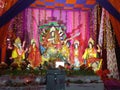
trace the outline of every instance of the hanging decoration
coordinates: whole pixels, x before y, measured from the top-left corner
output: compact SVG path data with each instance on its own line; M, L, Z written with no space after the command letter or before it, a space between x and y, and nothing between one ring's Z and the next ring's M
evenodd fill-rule
M75 28L75 11L73 9L73 30ZM73 32L74 32L75 31L73 31Z
M46 8L44 11L44 20L46 24Z
M97 30L98 28L97 34L98 32L97 38L99 36L99 32L100 24L101 17L102 13L101 15L102 10L100 6L101 5L97 5Z
M95 42L96 45L97 41L97 4L94 8L92 14L93 12L92 16L94 17L92 17L93 25L93 38Z
M13 29L16 34L16 36L18 36L23 40L24 37L23 32L23 14L24 16L23 12L21 13L15 17L13 23L12 22L13 26L12 24L13 28Z
M99 39L99 44L102 48L103 49L102 53L103 63L104 61L103 68L104 69L109 69L110 73L110 76L116 79L119 79L118 69L116 57L114 43L113 37L112 30L109 18L109 15L107 11L103 8L102 9L102 13L100 26Z
M103 25L103 48L106 49L107 42L106 37L106 19L105 21L106 17L106 14L104 14Z
M106 10L106 38L107 42L106 46L107 52L107 68L110 70L111 76L112 77L119 80L119 75L118 71L117 60L115 52L115 44L114 46L115 43L114 42L112 30L109 17L109 14Z
M60 8L60 15L59 19L61 22L62 16L62 10Z
M93 22L92 18L93 14L92 16L92 11L91 9L89 18L90 20L90 27L89 25L90 29L90 37L93 38Z
M80 26L81 24L80 25L81 18L81 12L79 10L78 22ZM81 28L79 27L78 27L79 29Z
M32 17L31 16L30 22L33 22L29 24L31 25L30 26L31 35L32 39L31 37L32 40L34 33L34 26L33 21L34 23L34 19L33 16L34 18L33 14L34 16L33 10L35 9L31 9L31 13Z
M67 25L68 17L68 11L66 9L66 18L65 16L66 21L66 25Z
M27 14L27 21L25 22L27 22L26 26L28 34L28 40L27 40L30 45L31 40L33 37L33 29L32 31L33 27L32 16L32 9L28 9L30 8L26 9L27 11L26 10Z
M101 17L100 26L99 34L98 43L100 46L101 48L103 45L103 28L104 30L103 25L103 21L105 20L103 20L105 17L104 12L105 14L104 9L102 9L102 13Z

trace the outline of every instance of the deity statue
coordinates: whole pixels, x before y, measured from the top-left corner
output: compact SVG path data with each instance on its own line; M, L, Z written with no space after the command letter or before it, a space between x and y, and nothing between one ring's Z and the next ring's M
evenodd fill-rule
M40 52L37 46L36 47L36 43L34 39L31 40L31 45L30 45L28 53L29 53L28 56L28 61L30 62L30 66L33 68L34 68L40 65L41 61L41 57Z
M78 50L79 46L79 42L80 41L76 40L74 42L74 65L75 67L79 67L80 66L79 57L79 48Z
M60 37L58 31L55 26L53 26L50 28L48 41L55 45L56 43L57 45L60 41Z
M66 59L69 64L70 62L69 58L70 56L70 47L69 42L65 40L63 43L62 47L60 51L60 52Z
M85 61L84 61L85 64L89 66L91 66L94 67L94 71L95 71L95 69L98 69L99 66L101 62L101 59L98 57L98 53L100 53L101 50L100 49L99 45L97 45L97 48L95 48L95 46L94 46L94 40L92 38L89 39L89 41L88 41L88 48L86 48L84 53L82 57ZM95 64L94 62L98 63L98 64ZM94 66L91 65L94 65ZM98 61L98 62L97 61ZM100 61L100 62L99 62ZM95 67L94 66L95 66ZM97 68L96 68L97 67Z
M20 65L23 59L24 61L25 57L25 52L24 48L25 42L25 40L22 45L21 42L21 41L19 37L18 36L15 40L14 44L14 48L12 52L12 58L14 59L13 63L17 63L19 68L20 66Z

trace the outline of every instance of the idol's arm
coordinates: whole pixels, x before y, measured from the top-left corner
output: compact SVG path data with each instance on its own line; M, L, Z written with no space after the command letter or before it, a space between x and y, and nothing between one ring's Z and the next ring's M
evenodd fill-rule
M26 41L23 41L22 48L26 47L25 46Z

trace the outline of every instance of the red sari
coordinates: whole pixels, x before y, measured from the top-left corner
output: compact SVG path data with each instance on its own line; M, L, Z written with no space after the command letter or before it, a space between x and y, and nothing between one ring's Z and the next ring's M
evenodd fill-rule
M38 48L37 47L36 45L33 49L33 46L30 46L30 51L28 57L28 59L30 63L33 68L39 66L41 62L41 56Z

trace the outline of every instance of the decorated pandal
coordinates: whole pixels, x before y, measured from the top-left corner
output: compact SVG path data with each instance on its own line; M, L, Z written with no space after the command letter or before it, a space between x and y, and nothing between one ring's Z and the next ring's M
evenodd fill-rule
M102 64L102 58L100 58L100 54L101 50L98 44L96 49L95 44L95 43L93 39L91 37L88 41L88 48L87 46L83 53L81 53L82 51L80 50L81 46L80 40L78 38L81 34L81 32L79 32L73 33L69 38L67 35L65 29L66 31L64 24L60 25L59 24L58 22L49 22L49 23L42 25L38 28L40 28L39 44L37 46L35 39L32 39L30 45L27 45L29 47L26 47L26 42L27 41L21 41L20 37L18 37L14 40L14 44L10 46L14 46L12 48L11 56L9 56L10 61L9 64L10 66L14 66L15 63L17 65L20 70L21 66L21 63L25 62L27 66L27 67L31 68L30 67L34 69L38 67L44 67L47 63L51 64L51 67L54 68L56 67L56 63L59 67L58 63L61 66L66 68L69 64L69 68L77 69L79 70L81 66L85 65L87 68L91 67L95 72L101 68ZM8 45L11 44L9 40L8 41Z
M120 86L120 73L119 61L120 45L119 24L120 18L119 18L118 2L116 2L120 0L104 0L12 0L8 2L8 0L0 0L0 90L54 90L72 90L81 90L85 89L94 90L119 90Z
M4 86L3 87L3 89L8 89L12 90L13 88L11 87L17 87L13 89L16 90L17 88L22 89L26 89L33 90L30 88L34 88L34 90L37 90L38 88L45 89L46 82L46 78L47 70L51 70L57 68L60 70L65 70L67 78L66 79L66 84L68 83L67 81L74 82L78 82L73 80L77 80L83 83L100 83L104 82L102 80L106 79L108 74L110 73L109 70L101 70L102 64L102 59L100 55L101 51L101 49L99 45L95 46L95 44L94 40L90 37L87 44L88 44L83 53L79 53L81 52L80 46L81 48L81 44L78 38L81 34L81 32L78 32L71 35L71 37L68 37L65 31L65 25L61 26L56 22L50 22L46 24L39 27L40 28L40 32L39 45L37 45L36 39L32 39L29 45L26 46L26 41L22 41L19 36L15 39L13 45L12 44L9 39L7 41L9 50L5 53L9 53L7 58L10 62L6 61L6 63L1 63L0 66L1 71L0 72L1 77L0 78L0 86ZM4 87L6 85L9 87ZM30 87L31 85L34 87ZM24 87L24 86L28 86L28 87ZM102 86L103 88L103 83Z

